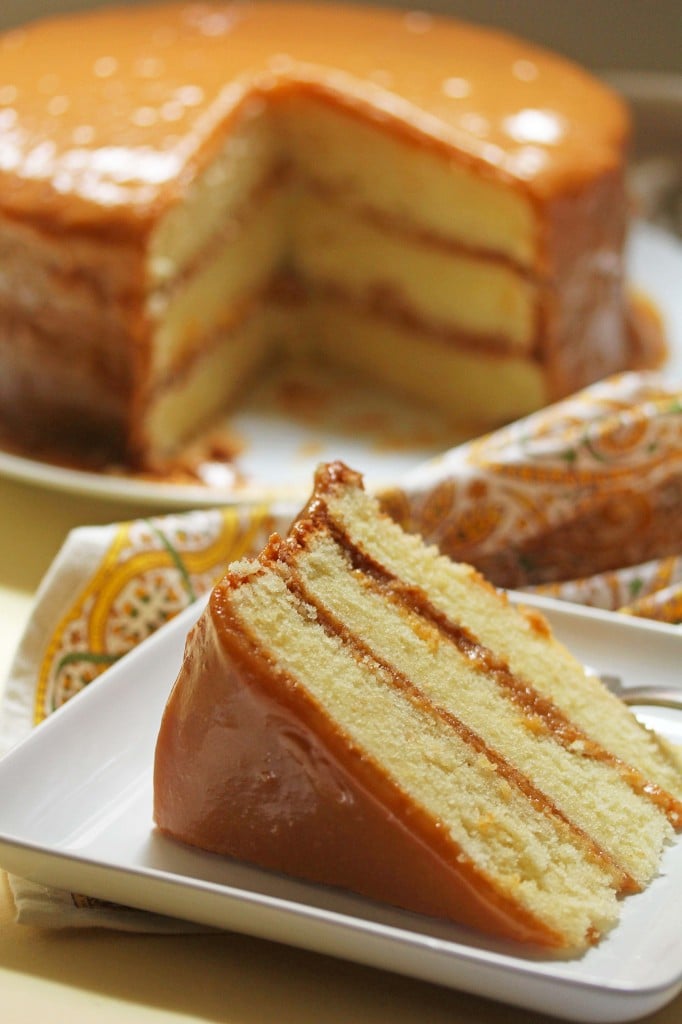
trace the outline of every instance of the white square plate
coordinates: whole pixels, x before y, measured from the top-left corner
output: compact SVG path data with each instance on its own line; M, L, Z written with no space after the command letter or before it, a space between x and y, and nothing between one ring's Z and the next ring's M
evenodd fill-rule
M682 896L682 837L667 851L661 874L645 892L625 899L621 924L597 947L573 962L524 953L519 947L488 940L462 928L382 906L344 892L310 885L178 845L156 833L151 817L153 752L162 711L181 659L186 632L201 608L194 605L139 647L40 726L0 762L0 864L8 871L41 883L204 924L308 948L575 1021L626 1021L651 1013L682 990L682 929L678 910ZM682 634L677 628L526 596L522 600L545 611L559 637L595 670L619 674L628 686L655 682L676 685L682 653ZM658 709L646 718L671 739L682 744L682 713Z

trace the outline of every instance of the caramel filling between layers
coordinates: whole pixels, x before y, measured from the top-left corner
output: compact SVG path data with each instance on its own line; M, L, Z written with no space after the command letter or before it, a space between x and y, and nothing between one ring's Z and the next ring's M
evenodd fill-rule
M147 276L150 291L145 307L157 351L150 365L160 390L173 363L201 359L201 344L209 346L216 321L234 321L236 308L254 298L270 305L282 274L297 281L302 296L318 310L299 327L314 349L321 307L328 301L438 344L489 357L499 355L539 363L545 271L528 258L485 237L459 232L443 217L416 221L409 205L387 202L368 164L357 179L342 130L361 131L364 147L385 142L387 125L360 119L328 96L309 101L286 90L285 97L267 95L253 110L238 111L224 150L192 185L182 207L175 206L161 219L149 238ZM449 299L431 285L442 274ZM317 151L328 153L333 173L317 159ZM221 287L219 278L227 271L238 280ZM448 182L452 170L438 165L438 173ZM264 230L275 238L268 248L262 240ZM289 348L274 334L267 342Z
M356 545L346 531L333 520L324 501L318 497L307 507L313 523L322 524L348 556L353 569L359 571L384 598L415 613L433 626L468 658L483 668L505 694L532 722L536 731L550 733L563 748L579 752L581 756L610 765L635 792L651 801L667 818L676 830L682 830L682 803L671 794L645 777L636 769L598 744L572 723L551 700L541 695L529 682L515 674L505 660L496 655L460 625L453 622L432 604L421 588L406 584ZM305 541L301 534L306 531L298 524L299 540ZM357 637L351 641L361 647L362 643Z
M201 359L203 347L210 348L214 328L236 321L245 305L258 301L276 309L282 279L295 283L301 301L339 303L361 314L377 318L436 343L476 353L541 361L542 281L506 256L470 247L427 230L421 230L376 209L347 202L342 190L296 181L291 164L281 161L253 186L248 197L173 276L156 284L147 301L147 312L159 346L156 388L164 387L164 374L173 374L174 365ZM482 272L500 304L511 303L510 332L502 329L500 315L486 314L477 327L446 315L446 311L421 308L390 270L384 271L379 260L369 276L360 280L334 265L342 256L334 256L329 266L319 266L313 250L326 251L318 232L327 230L324 213L312 232L298 222L307 220L307 199L320 193L335 225L326 247L336 252L339 235L338 215L346 212L361 234L369 224L378 233L372 236L374 243L388 246L389 256L396 245L406 245L406 253L416 259L415 272L420 269L422 254L455 259L466 281ZM230 248L241 246L253 226L260 238L265 210L275 239L264 266L260 266L262 244L255 246L260 260L251 270L246 264L239 272L240 284L230 283L226 296L210 315L210 302L200 315L185 308L184 290L216 276L216 268L230 257ZM281 338L273 336L270 344L286 348ZM456 275L457 287L465 287Z
M340 184L334 186L314 178L298 176L291 161L282 159L266 173L263 179L254 185L248 198L230 213L228 223L218 225L199 251L194 253L169 279L160 278L156 286L158 294L168 294L181 287L210 261L227 235L235 235L248 227L253 211L276 188L291 189L294 181L298 190L321 200L330 207L340 209L406 243L440 251L451 256L467 257L474 261L496 264L532 284L540 284L547 278L505 253L438 232L433 228L418 225L397 214L348 197Z
M523 774L496 751L476 732L426 694L404 674L386 660L381 658L355 634L350 633L343 623L309 592L302 580L297 577L294 559L286 559L292 574L285 577L286 586L294 596L315 609L317 621L324 630L340 639L356 660L374 672L384 673L412 704L437 719L448 728L453 729L464 742L494 765L499 774L524 795L536 811L560 820L584 846L587 856L612 876L614 886L623 893L640 891L641 886L594 839L567 817L556 804L552 801Z

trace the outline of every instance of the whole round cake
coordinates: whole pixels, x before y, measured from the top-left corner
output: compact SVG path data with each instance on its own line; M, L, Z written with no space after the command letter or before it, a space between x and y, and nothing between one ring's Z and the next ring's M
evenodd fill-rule
M299 353L339 364L406 396L439 405L454 417L487 428L541 406L634 361L623 270L627 207L623 178L630 123L623 103L598 80L565 60L504 34L415 12L293 3L136 5L38 22L0 36L0 419L15 437L36 441L46 436L135 465L152 466L230 406L267 364Z

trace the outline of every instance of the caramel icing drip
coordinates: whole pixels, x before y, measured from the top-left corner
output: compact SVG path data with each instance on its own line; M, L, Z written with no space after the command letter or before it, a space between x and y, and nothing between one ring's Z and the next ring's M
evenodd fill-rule
M622 101L592 77L563 59L500 33L423 14L299 3L216 4L176 4L128 7L39 22L0 36L0 204L7 215L29 216L56 229L75 225L91 232L108 228L133 237L148 230L156 215L176 201L217 150L232 121L239 116L255 116L278 97L298 90L328 99L418 143L441 147L448 155L543 200L568 187L574 189L619 165L630 126Z

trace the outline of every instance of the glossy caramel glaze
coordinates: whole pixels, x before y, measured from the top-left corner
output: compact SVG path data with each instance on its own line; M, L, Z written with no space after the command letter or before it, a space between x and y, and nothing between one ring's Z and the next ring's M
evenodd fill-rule
M574 189L620 167L630 125L623 105L607 88L568 62L503 34L419 13L282 3L140 6L40 22L0 37L0 207L9 215L30 217L55 229L75 224L88 231L114 230L134 236L147 230L158 214L180 196L216 150L234 117L294 89L311 90L416 140L442 147L450 157L475 164L481 173L507 181L540 201Z
M410 802L373 761L352 746L294 681L276 667L243 628L230 608L230 579L215 588L209 605L189 638L181 672L166 706L156 748L154 778L154 818L160 830L176 840L313 881L345 888L423 914L447 918L504 938L550 947L560 947L562 939L490 884L483 871L465 857L439 824Z

